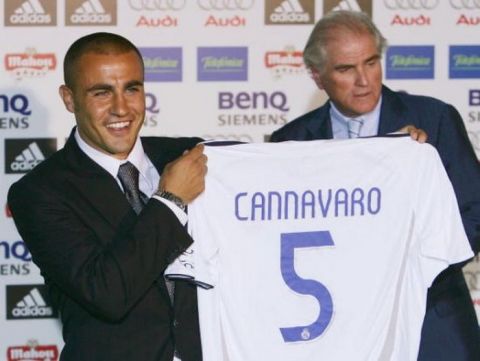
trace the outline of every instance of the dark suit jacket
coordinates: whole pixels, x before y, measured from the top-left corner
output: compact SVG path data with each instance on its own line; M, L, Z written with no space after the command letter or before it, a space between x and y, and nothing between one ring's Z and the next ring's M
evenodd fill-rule
M65 344L60 360L103 361L115 360L128 361L173 361L174 341L183 361L201 361L201 355L196 304L196 290L188 284L177 282L174 308L172 308L162 275L167 265L191 244L192 240L171 210L157 199L150 199L139 215L135 214L113 177L82 152L71 134L64 148L39 165L10 188L8 199L16 225L50 289L53 301L60 310ZM142 138L144 150L160 173L165 165L182 154L185 149L193 147L200 139L190 138L152 138Z
M409 123L425 130L429 137L428 142L435 146L440 156L455 190L465 229L474 252L478 253L480 249L480 167L470 143L461 117L454 107L431 97L417 96L392 91L384 86L382 92L382 101L378 136L398 130ZM427 312L423 326L419 360L441 361L480 360L480 337L478 325L469 293L459 266L449 268L438 276L428 293ZM327 139L332 138L332 128L330 118L330 107L328 103L290 122L272 134L271 141Z

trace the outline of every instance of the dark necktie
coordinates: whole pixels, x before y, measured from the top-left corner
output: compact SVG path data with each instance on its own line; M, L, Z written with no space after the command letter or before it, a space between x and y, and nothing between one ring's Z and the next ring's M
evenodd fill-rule
M139 172L135 166L131 162L126 162L119 167L118 173L118 177L123 187L125 195L128 201L136 213L139 214L148 199L139 189Z

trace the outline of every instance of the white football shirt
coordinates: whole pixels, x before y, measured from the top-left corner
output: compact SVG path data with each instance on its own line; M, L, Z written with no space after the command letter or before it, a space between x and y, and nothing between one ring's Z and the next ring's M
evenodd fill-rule
M195 270L197 278L215 286L210 290L198 289L202 344L205 361L241 361L382 360L401 361L416 360L428 288L437 274L450 264L460 262L473 256L462 225L454 192L437 153L432 146L415 142L408 137L331 140L204 147L209 162L205 192L189 206L189 227L195 242Z

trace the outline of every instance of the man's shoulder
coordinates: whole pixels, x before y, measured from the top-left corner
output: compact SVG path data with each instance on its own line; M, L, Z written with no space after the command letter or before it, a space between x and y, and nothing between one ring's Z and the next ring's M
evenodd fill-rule
M165 164L177 158L182 155L184 151L192 148L197 144L203 140L197 137L159 137L147 136L145 137L141 137L143 147L146 154L154 164Z
M272 134L270 139L272 142L276 142L294 139L300 139L304 140L308 139L307 135L309 127L309 125L321 123L324 113L328 114L328 103L327 103L304 114L292 120L274 132Z
M393 91L385 87L384 95L388 98L392 97L396 98L406 105L410 107L418 107L416 106L422 107L419 109L424 109L425 107L430 108L440 107L442 108L448 106L448 104L441 100L433 97L425 95L411 94L405 91Z
M142 136L141 139L143 145L148 147L171 148L179 148L192 147L202 141L202 139L198 137L171 137L149 136Z

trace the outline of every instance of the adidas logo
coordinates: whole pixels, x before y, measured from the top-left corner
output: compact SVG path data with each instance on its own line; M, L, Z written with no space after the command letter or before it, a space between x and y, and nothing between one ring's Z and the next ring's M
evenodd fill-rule
M10 22L13 24L48 24L52 22L50 14L47 14L44 9L39 0L26 0L21 6L16 9L10 17Z
M73 24L100 24L111 23L112 19L111 14L107 14L100 0L87 0L74 11L75 12L71 15L70 19Z
M341 0L338 5L331 10L334 11L341 10L360 11L358 12L362 11L357 1L355 0Z
M37 288L35 286L28 294L24 296L22 300L18 302L12 310L12 315L15 317L44 317L53 315L53 309L47 305L45 301Z
M302 23L310 21L310 16L303 8L298 0L284 0L281 4L274 9L270 16L270 21L273 23Z
M41 162L45 160L45 156L44 156L36 142L32 142L25 150L23 150L21 154L17 156L13 162L11 163L10 167L12 171L28 171L32 169Z

